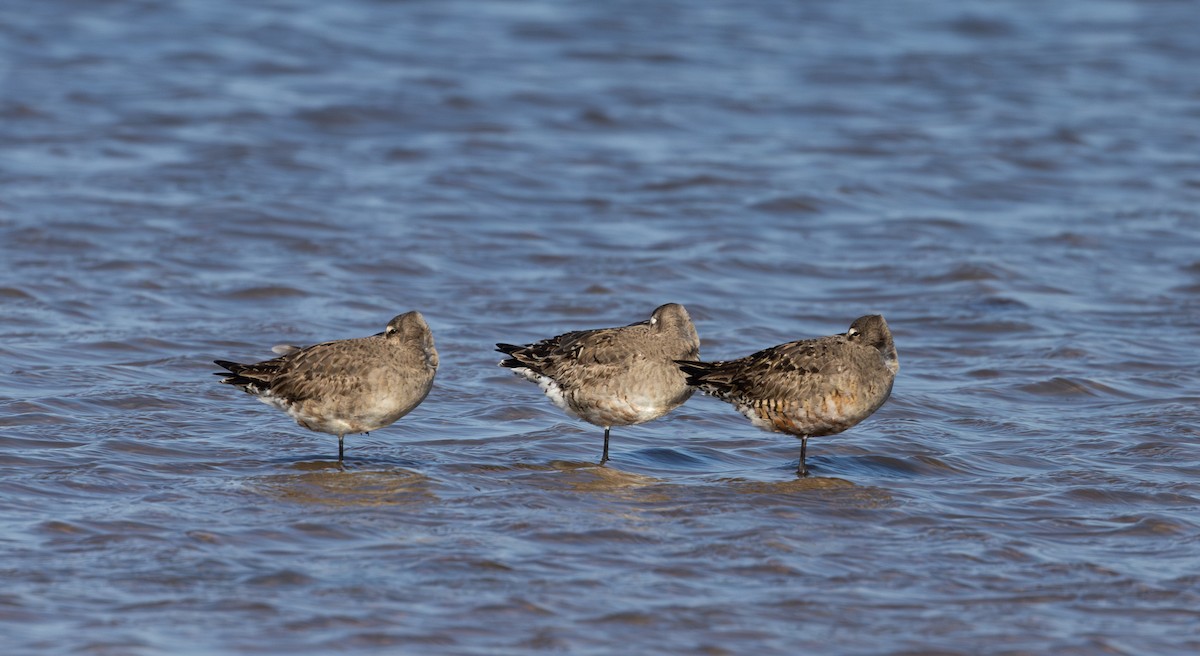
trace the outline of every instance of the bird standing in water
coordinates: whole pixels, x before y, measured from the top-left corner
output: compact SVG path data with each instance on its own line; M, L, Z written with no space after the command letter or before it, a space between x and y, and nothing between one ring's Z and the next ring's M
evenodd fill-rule
M539 386L554 404L571 415L604 428L604 443L601 465L609 460L609 438L611 426L639 424L661 417L687 400L693 392L674 360L699 358L699 339L687 311L682 305L672 303L657 307L648 320L626 326L569 332L528 345L497 344L497 350L510 357L498 363Z
M892 335L883 316L869 315L854 320L847 333L777 345L736 360L708 362L681 359L677 363L690 385L731 404L757 427L770 431L788 433L802 440L797 475L808 475L805 458L808 438L839 433L857 424L875 412L889 397L899 365Z
M429 393L439 363L431 330L419 312L411 311L392 318L383 332L368 337L326 342L307 347L279 346L273 348L281 357L253 364L216 360L216 364L228 371L215 374L224 377L220 382L236 386L267 404L283 410L301 426L316 431L338 435L340 462L343 458L345 434L364 433L388 426L418 406Z

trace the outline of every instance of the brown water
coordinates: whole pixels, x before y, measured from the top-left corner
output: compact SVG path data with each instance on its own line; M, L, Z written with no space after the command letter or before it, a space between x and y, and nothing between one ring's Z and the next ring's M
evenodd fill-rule
M1017 653L1193 653L1200 649L1200 247L1200 2L877 2L270 2L148 1L0 4L0 630L6 654ZM739 356L775 343L843 331L856 316L880 311L893 327L902 364L892 400L858 428L810 443L811 478L796 479L797 440L757 431L725 404L700 396L653 424L614 429L612 462L598 469L601 430L564 416L531 386L497 367L492 344L637 321L665 301L689 307L708 358ZM271 345L367 335L412 307L426 314L442 355L442 370L426 403L391 428L347 439L347 467L336 467L336 438L309 432L212 377L212 358L265 359Z

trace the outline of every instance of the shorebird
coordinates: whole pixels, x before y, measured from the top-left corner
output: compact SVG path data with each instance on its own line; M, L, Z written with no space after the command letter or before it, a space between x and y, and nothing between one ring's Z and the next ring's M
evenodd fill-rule
M498 351L510 356L498 363L539 386L554 404L569 414L604 428L604 444L600 465L609 460L610 427L639 424L661 417L687 400L693 392L674 360L699 358L699 339L687 311L682 305L672 303L657 307L648 320L621 327L574 331L527 345L496 344Z
M732 405L756 426L768 431L788 433L802 440L797 475L808 475L805 459L808 438L839 433L857 424L875 412L889 397L899 365L892 336L883 316L869 315L856 319L845 334L791 342L768 348L739 359L707 363L682 359L677 363L691 385Z
M419 311L411 311L392 318L383 332L367 337L326 342L302 348L286 344L272 348L280 357L253 364L244 364L223 360L213 361L228 371L215 374L224 377L220 382L236 386L267 404L282 410L307 429L337 435L339 440L339 461L343 460L345 434L364 433L388 426L414 409L429 393L439 363L431 331Z

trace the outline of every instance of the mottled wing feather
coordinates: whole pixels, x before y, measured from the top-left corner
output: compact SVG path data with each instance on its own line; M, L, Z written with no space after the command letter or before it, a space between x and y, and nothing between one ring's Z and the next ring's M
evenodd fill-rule
M741 401L753 398L761 400L794 398L836 373L827 369L836 365L838 358L831 357L841 344L840 335L830 338L798 341L771 347L737 360L708 363L687 363L680 365L689 377L689 383L719 398L731 401Z
M282 360L272 380L272 392L290 400L299 401L320 395L329 396L354 396L361 392L368 381L363 378L361 364L368 355L360 354L368 349L365 341L379 338L373 337L360 340L347 340L336 343L336 348L330 348L333 342L318 344L276 360Z
M273 380L280 365L284 358L275 359L252 364L244 364L223 360L214 360L216 364L226 369L228 372L218 372L214 375L224 376L222 382L236 386L251 394L257 394L271 389Z
M543 369L547 358L557 349L559 341L565 335L561 335L527 345L497 344L495 349L511 357L500 362L501 366L509 368L518 368L525 367L540 375L547 375Z
M591 331L582 331L572 334L570 340L562 340L556 354L561 362L572 362L578 365L615 365L627 360L630 355L638 355L636 351L614 347L628 328L616 328Z
M348 349L356 340L345 340L337 342L326 342L295 350L284 356L252 364L240 364L224 361L216 362L234 374L223 381L243 388L248 392L257 394L269 390L273 395L293 401L300 401L322 394L327 395L349 392L362 385L360 378L347 370L346 362L353 359L353 349ZM329 348L336 344L337 348Z
M611 347L625 328L605 328L607 329L573 331L524 346L497 344L497 350L511 356L500 364L508 368L526 367L538 374L556 378L564 368L593 365L614 365L622 361L625 351Z

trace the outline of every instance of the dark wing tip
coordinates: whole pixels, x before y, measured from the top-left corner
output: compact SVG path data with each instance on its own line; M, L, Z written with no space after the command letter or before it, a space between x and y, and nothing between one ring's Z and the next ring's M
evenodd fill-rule
M525 347L503 343L498 343L495 350L510 356ZM521 362L514 357L510 357L499 362L498 365L502 367L513 368L524 366Z
M674 361L687 378L687 385L696 386L700 385L703 381L704 374L710 371L714 368L714 364L699 361L683 360L676 360Z
M503 343L498 343L495 350L506 355L512 356L517 352L522 350L526 347ZM512 369L527 366L514 357L510 357L499 362L498 366Z
M221 383L230 384L252 393L257 393L261 390L270 388L270 381L249 377L243 374L251 366L226 360L214 360L213 362L228 371L222 372L214 372L213 375L222 376Z

